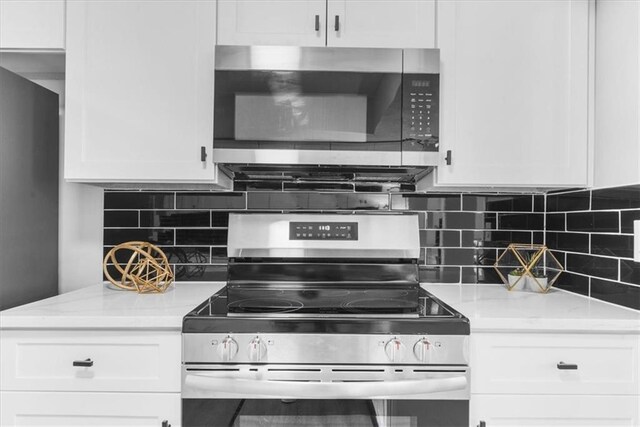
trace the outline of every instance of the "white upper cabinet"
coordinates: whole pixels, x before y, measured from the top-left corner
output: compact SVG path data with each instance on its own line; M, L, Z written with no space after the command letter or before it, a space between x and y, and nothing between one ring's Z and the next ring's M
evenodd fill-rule
M217 184L224 179L212 162L214 61L216 1L188 1L71 1L67 6L66 127L64 179L80 182L187 183Z
M326 0L278 0L274 1L256 0L218 0L218 45L279 45L324 46L326 38L326 27L325 23L326 9Z
M65 48L65 0L46 0L42 1L26 0L0 0L0 49L50 49L61 50Z
M598 2L596 18L596 54L595 77L596 81L595 112L595 125L594 186L599 187L640 183L640 18L640 1L607 0Z
M588 177L589 9L589 0L480 1L439 1L437 11L437 44L441 51L441 164L437 169L436 184L446 186L586 186ZM451 150L451 166L445 163L447 150Z
M435 44L435 0L394 0L390 1L370 0L327 0L327 46L398 48L433 48Z
M299 0L295 1L233 0L218 0L218 45L274 45L319 46L420 48L434 47L435 29L435 0Z

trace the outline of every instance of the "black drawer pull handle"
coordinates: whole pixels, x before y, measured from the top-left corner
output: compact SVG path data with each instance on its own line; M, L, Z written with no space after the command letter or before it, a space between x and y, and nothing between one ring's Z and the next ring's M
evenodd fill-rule
M339 15L335 15L335 19L334 28L336 32L338 32L340 28Z
M92 358L87 358L87 359L79 361L73 361L73 366L76 367L92 367L94 362L90 359Z
M320 31L320 17L319 15L315 15L315 31Z
M578 369L578 365L576 364L568 364L561 361L557 365L557 369L562 370L576 370Z
M203 146L202 145L200 155L202 163L203 162L205 162L207 157L207 151L205 146Z

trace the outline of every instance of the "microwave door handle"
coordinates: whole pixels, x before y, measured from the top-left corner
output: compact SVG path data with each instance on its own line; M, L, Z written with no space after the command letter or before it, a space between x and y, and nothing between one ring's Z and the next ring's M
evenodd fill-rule
M283 398L283 396L295 398L330 399L359 399L383 396L406 396L465 390L468 386L467 377L463 375L434 379L379 382L311 382L241 379L198 374L188 374L185 378L185 388L191 388L217 393Z

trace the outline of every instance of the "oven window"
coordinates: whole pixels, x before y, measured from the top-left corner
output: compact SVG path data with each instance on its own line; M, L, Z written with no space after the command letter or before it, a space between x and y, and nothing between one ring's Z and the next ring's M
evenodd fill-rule
M235 147L241 143L271 145L277 141L285 144L321 142L357 143L370 142L399 142L401 138L401 73L332 72L310 71L228 71L218 70L215 75L215 146L220 147Z
M327 400L245 399L183 399L183 427L225 426L244 427L271 426L314 426L376 427L468 426L469 404L467 400Z

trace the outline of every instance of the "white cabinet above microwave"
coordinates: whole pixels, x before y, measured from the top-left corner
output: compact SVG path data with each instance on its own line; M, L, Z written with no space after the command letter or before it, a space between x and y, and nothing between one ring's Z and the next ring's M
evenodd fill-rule
M435 0L277 0L273 1L255 0L218 0L218 45L275 45L353 47L406 48L433 48L435 44Z

